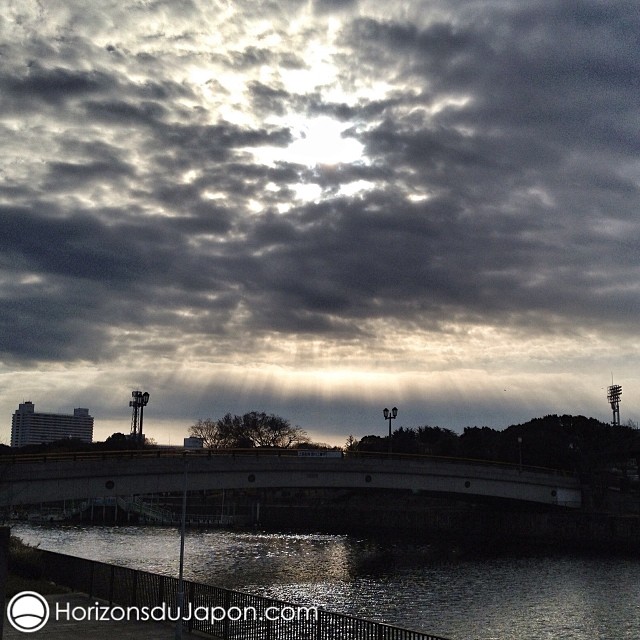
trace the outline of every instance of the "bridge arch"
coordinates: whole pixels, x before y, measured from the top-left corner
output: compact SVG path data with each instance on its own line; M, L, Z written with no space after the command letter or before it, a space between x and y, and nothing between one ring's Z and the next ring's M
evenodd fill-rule
M263 488L372 488L484 497L574 508L580 508L582 499L580 485L575 477L561 472L476 461L414 456L361 456L327 457L299 456L289 451L231 451L222 453L169 451L110 454L76 454L0 460L0 507L75 499L136 495L183 491L186 476L188 490Z

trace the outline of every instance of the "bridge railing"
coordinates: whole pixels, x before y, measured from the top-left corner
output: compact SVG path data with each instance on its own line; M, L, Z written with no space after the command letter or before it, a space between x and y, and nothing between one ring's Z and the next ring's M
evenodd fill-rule
M186 615L185 627L223 640L447 640L439 636L342 614L330 612L320 608L297 605L270 598L184 580L183 585L183 612L210 611L210 615ZM179 582L177 578L91 560L45 550L39 550L45 577L57 583L107 602L112 606L146 608L148 613L156 607L171 611L172 619L176 618Z
M233 449L206 449L186 450L180 447L173 448L155 448L119 451L92 451L53 453L19 454L0 456L0 465L27 463L42 463L69 460L75 461L92 460L190 457L244 456L257 457L300 457L305 460L316 459L309 456L300 456L298 452L308 450L265 448ZM550 474L562 476L575 476L573 472L566 470L484 459L437 456L426 454L344 451L341 456L347 459L380 460L378 461L395 460L424 462L428 461L455 464L469 464L480 466ZM326 458L318 457L317 459L323 460Z

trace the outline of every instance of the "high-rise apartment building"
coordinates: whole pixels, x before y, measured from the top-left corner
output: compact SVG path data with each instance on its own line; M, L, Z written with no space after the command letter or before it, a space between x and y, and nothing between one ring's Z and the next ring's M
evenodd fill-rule
M49 443L58 440L68 438L77 438L85 442L92 442L94 417L90 416L88 408L75 408L73 415L34 412L36 411L34 405L30 400L20 404L18 409L14 413L12 418L11 447L19 447L32 444Z

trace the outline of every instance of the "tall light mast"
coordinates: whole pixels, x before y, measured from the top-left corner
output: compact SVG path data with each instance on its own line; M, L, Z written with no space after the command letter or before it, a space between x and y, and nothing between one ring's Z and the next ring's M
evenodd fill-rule
M612 426L620 426L620 415L619 408L620 398L622 393L622 389L621 385L613 385L613 384L608 387L608 391L607 398L610 404L611 408L613 412Z
M132 412L131 429L130 437L134 442L142 444L144 442L143 429L143 411L149 400L149 392L142 392L138 390L134 390L132 393L132 399L129 403L129 406L133 408Z

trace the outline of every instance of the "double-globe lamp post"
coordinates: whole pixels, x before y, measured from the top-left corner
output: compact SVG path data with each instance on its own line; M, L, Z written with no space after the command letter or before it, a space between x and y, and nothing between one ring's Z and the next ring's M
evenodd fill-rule
M390 412L388 408L384 408L383 413L385 420L388 420L389 424L389 432L388 451L390 455L392 452L392 440L391 421L397 417L398 410L397 407L393 407Z

